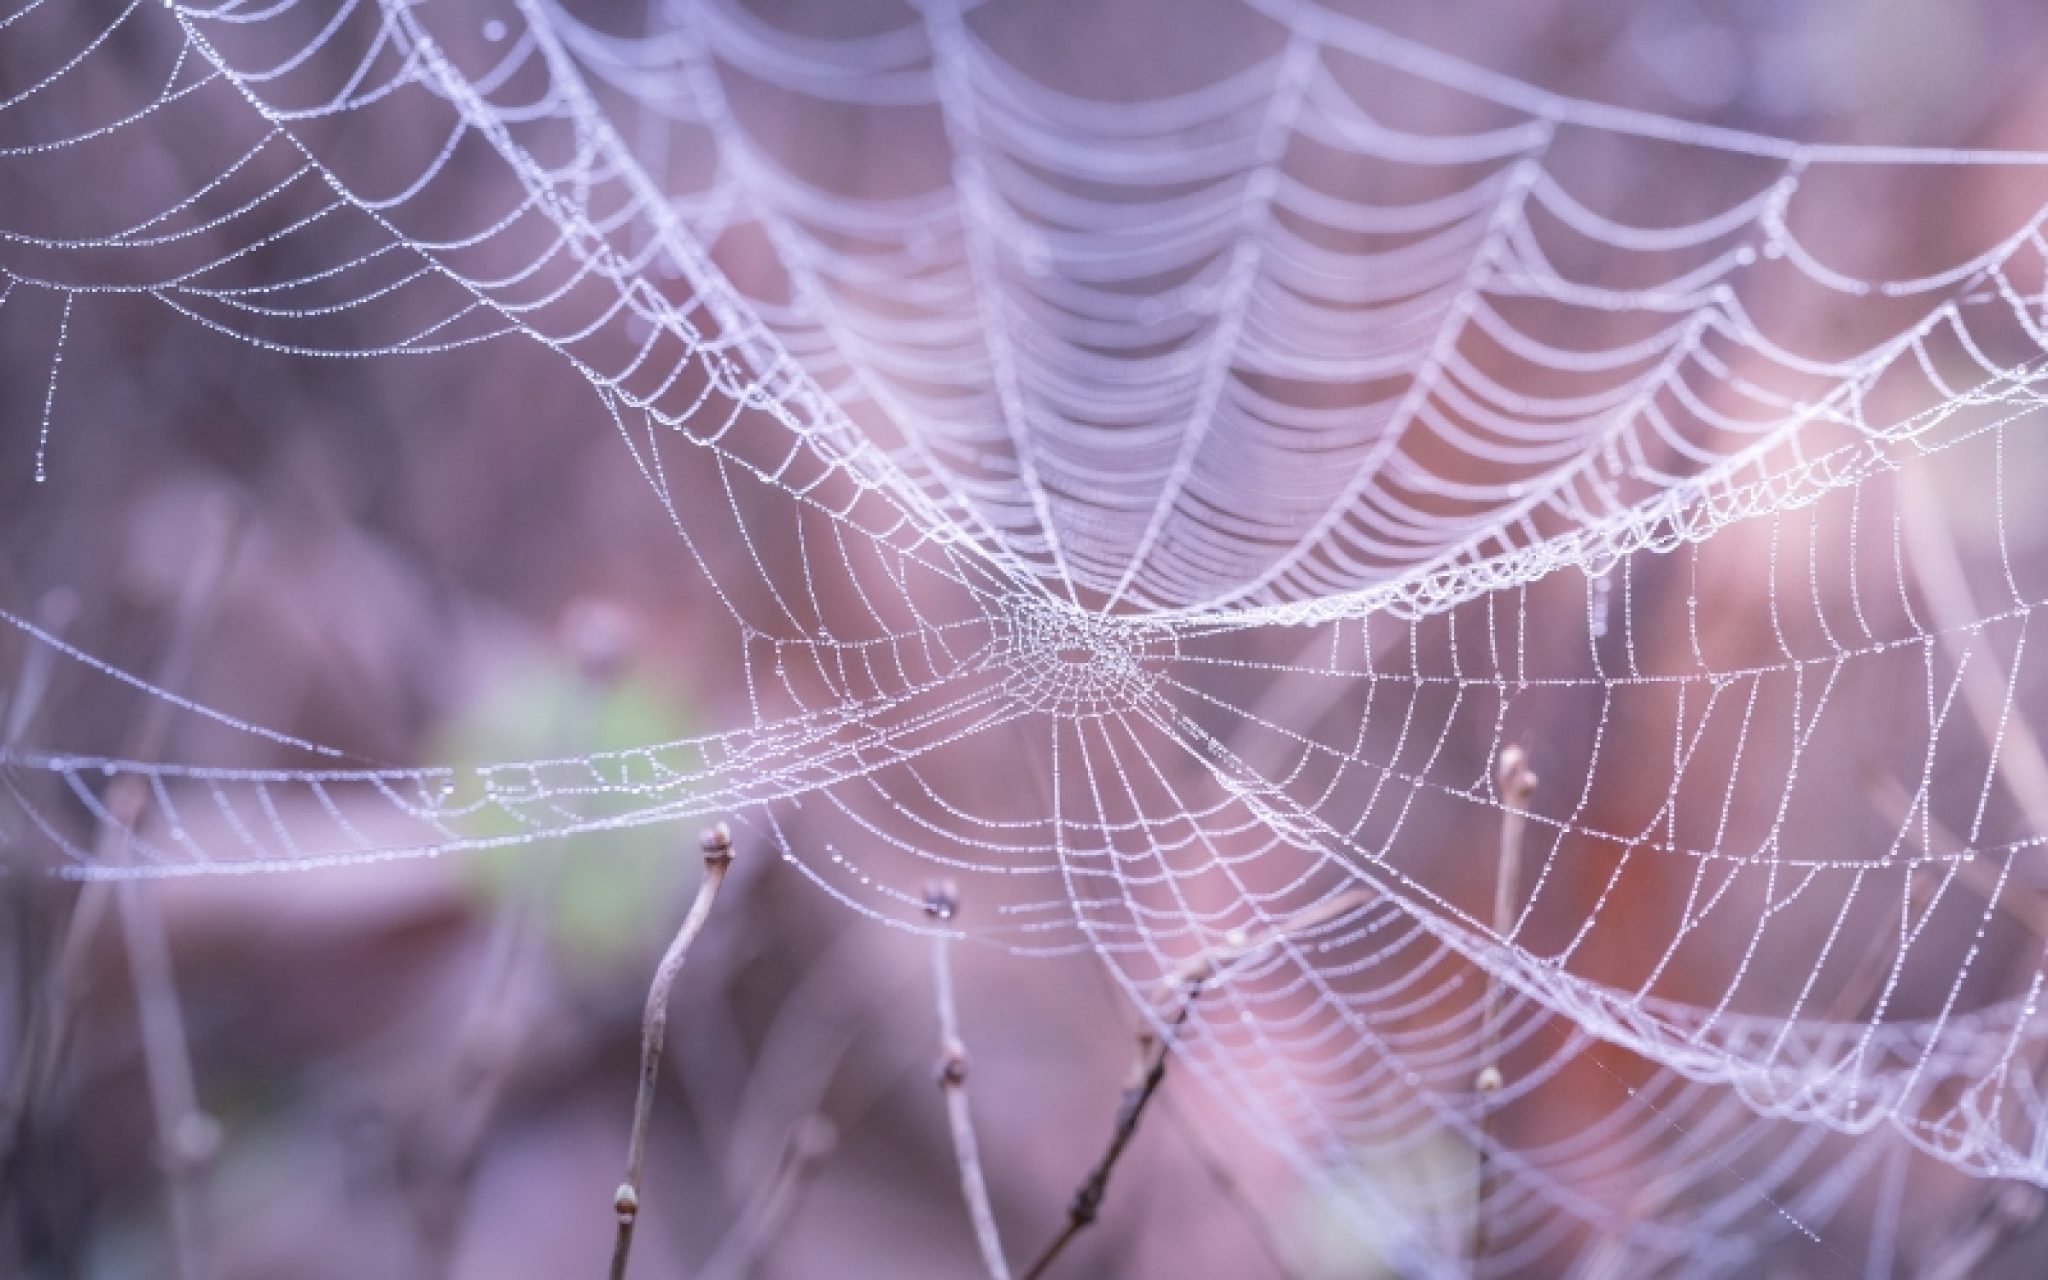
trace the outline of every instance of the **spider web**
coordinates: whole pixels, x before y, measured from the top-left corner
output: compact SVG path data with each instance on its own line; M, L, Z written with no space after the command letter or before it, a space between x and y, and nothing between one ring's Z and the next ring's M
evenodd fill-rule
M180 160L47 225L0 226L0 309L54 304L35 478L62 423L66 335L110 295L133 295L276 356L384 359L520 343L572 369L670 517L685 563L735 628L751 720L722 734L619 752L464 769L378 767L185 701L7 614L32 639L270 751L264 769L5 749L11 791L79 877L245 872L438 853L711 815L738 815L852 908L913 928L930 871L979 875L1000 912L975 934L1023 953L1091 948L1162 1024L1161 983L1208 975L1175 1044L1186 1067L1329 1194L1390 1268L1406 1273L1725 1274L1783 1255L1823 1273L1912 1270L1914 1236L1971 1209L1966 1192L1906 1197L1943 1169L2048 1184L2042 1069L2048 765L2028 725L2043 690L2028 648L2048 566L2025 478L2038 461L2048 155L1796 144L1554 96L1324 8L1256 0L1219 27L1238 60L1198 62L1168 93L1081 93L995 9L861 15L799 30L720 0L661 8L630 33L530 0L509 20L373 0L124 7L109 20L39 0L0 20L0 163L55 190L142 140ZM2036 194L1989 231L1871 243L1869 202L1924 188L1940 197L1991 171ZM148 788L151 813L107 853L76 833L117 824L108 789L125 776ZM720 503L678 497L684 473L715 475ZM995 787L970 758L1028 772L1032 787ZM1526 748L1539 780L1524 794L1500 763Z

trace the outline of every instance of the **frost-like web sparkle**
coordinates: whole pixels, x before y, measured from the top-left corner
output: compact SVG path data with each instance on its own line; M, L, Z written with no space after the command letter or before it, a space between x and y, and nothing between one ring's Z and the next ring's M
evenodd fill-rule
M1908 1169L1921 1161L2048 1186L2041 902L2048 768L2027 726L2043 692L2032 623L2048 585L2035 513L2048 208L2018 209L1986 244L1912 276L1869 276L1831 238L1868 175L2048 169L2045 154L1806 146L1553 96L1314 5L1252 0L1238 64L1160 98L1079 97L1007 55L999 19L944 3L854 34L799 35L724 0L659 6L647 30L622 34L539 0L501 18L392 0L126 5L96 34L56 0L33 0L0 27L42 70L0 97L0 153L26 166L149 135L181 157L189 183L96 226L0 226L0 308L55 301L35 468L60 486L67 336L108 293L134 294L268 352L363 361L499 343L567 362L673 522L674 544L630 550L697 566L738 634L751 720L712 737L470 770L377 768L154 691L267 746L274 768L230 768L8 751L17 795L49 782L102 822L111 778L143 777L153 811L109 865L39 804L26 809L84 877L239 872L418 855L711 815L736 817L859 911L920 928L919 882L934 870L983 879L1004 923L983 935L1022 953L1090 947L1138 997L1204 953L1226 960L1178 1043L1184 1063L1334 1197L1405 1271L1462 1271L1482 1197L1490 1226L1480 1273L1731 1274L1782 1237L1806 1235L1847 1272L1893 1274ZM1609 1103L1502 1142L1486 1123L1574 1079ZM157 79L77 91L111 40L159 48ZM949 766L949 747L995 740L1030 786L994 788ZM1503 822L1526 825L1509 918L1493 916ZM1667 186L1676 215L1632 224L1618 172ZM1497 761L1526 746L1540 780L1525 804L1502 793ZM669 479L684 467L716 474L726 502L676 502ZM785 838L792 804L844 833L824 850ZM9 622L115 680L136 681L9 614ZM1511 1065L1497 1098L1474 1083L1491 1058ZM1735 626L1718 602L1741 590L1759 607ZM1401 121L1418 97L1435 107L1427 131ZM709 545L747 547L740 574Z

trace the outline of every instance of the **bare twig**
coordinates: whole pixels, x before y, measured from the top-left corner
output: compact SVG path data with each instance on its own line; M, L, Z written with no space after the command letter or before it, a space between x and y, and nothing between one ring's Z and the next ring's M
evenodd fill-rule
M854 1013L862 996L873 993L872 976L864 971L859 959L871 942L857 930L842 930L823 952L809 961L793 989L779 1004L771 1021L755 1043L750 1062L701 1072L704 1081L739 1076L744 1084L736 1101L704 1106L696 1117L707 1148L727 1153L718 1168L722 1182L730 1186L758 1182L762 1175L745 1155L769 1150L793 1117L819 1112L863 1026ZM673 1071L682 1087L691 1084L690 1073Z
M1024 1280L1041 1278L1071 1240L1096 1219L1113 1169L1134 1136L1145 1109L1163 1082L1172 1047L1204 991L1237 964L1281 942L1293 939L1338 920L1374 900L1375 893L1361 886L1338 893L1277 922L1256 936L1229 936L1222 945L1204 950L1170 971L1161 985L1160 1002L1167 1007L1156 1020L1167 1028L1165 1038L1156 1036L1148 1019L1138 1035L1136 1065L1124 1092L1108 1146L1070 1200L1065 1225L1024 1275Z
M433 1082L409 1122L399 1127L398 1163L410 1187L407 1197L424 1254L436 1273L452 1270L462 1205L482 1157L491 1119L519 1061L518 1048L534 1015L516 979L531 966L533 915L528 894L518 894L502 906L493 919L480 969L446 1075Z
M1974 1222L1959 1237L1944 1242L1923 1273L1924 1280L1963 1280L1990 1270L1983 1265L2006 1244L2032 1226L2043 1210L2042 1191L2025 1183L2015 1182L1993 1188Z
M1503 943L1514 929L1527 805L1537 780L1521 747L1512 744L1500 752L1496 766L1496 782L1504 806L1493 905L1493 930ZM1475 1262L1485 1256L1489 1247L1488 1202L1492 1197L1494 1174L1492 1154L1494 1099L1505 1084L1500 1065L1500 982L1490 970L1486 980L1482 1010L1482 1064L1473 1085L1479 1096L1477 1162L1472 1255Z
M166 1176L165 1193L174 1271L185 1280L196 1280L203 1270L197 1183L218 1142L217 1125L199 1108L189 1048L165 934L153 886L135 880L108 885L96 880L80 892L53 975L51 1029L27 1097L56 1078L68 1045L78 1001L75 989L92 939L112 897L116 904L138 1010L145 1072ZM200 653L205 630L241 529L240 513L224 501L205 511L198 550L175 604L165 651L153 678L158 689L173 690L185 683ZM119 775L108 788L94 840L96 862L108 868L125 865L149 795L140 774ZM159 755L170 724L171 702L152 698L132 727L122 753L133 760Z
M739 1213L699 1274L696 1280L732 1280L752 1274L769 1245L797 1207L819 1167L837 1146L837 1128L822 1115L813 1114L799 1121L789 1132L773 1173L759 1193Z
M980 1160L967 1091L968 1057L959 1029L949 952L950 937L942 931L933 938L933 956L935 995L941 1042L941 1058L937 1075L944 1097L962 1191L986 1273L994 1280L1010 1279ZM958 889L949 881L927 887L924 909L938 922L949 921L958 909Z
M1149 1021L1139 1033L1137 1060L1133 1075L1125 1088L1108 1145L1084 1179L1069 1202L1065 1224L1024 1275L1024 1280L1040 1280L1073 1238L1096 1220L1113 1170L1134 1137L1145 1110L1163 1082L1173 1042L1190 1015L1201 992L1199 983L1188 988L1164 1037L1155 1034Z
M153 886L129 880L116 886L116 902L137 1000L147 1084L158 1125L158 1141L166 1173L167 1206L178 1273L187 1280L193 1280L203 1272L197 1181L218 1147L218 1125L201 1110L167 939Z
M123 881L116 885L116 902L137 1001L147 1083L158 1124L158 1143L166 1169L167 1207L178 1271L187 1280L195 1280L202 1270L197 1181L218 1145L218 1125L199 1108L189 1045L155 886L139 881ZM199 553L177 602L170 639L158 682L166 690L184 684L198 655L206 626L240 531L239 514L223 504L209 512ZM146 804L147 789L140 775L129 774L115 780L107 800L109 820L101 829L102 857L110 866L122 863ZM134 747L137 758L147 759L157 754L168 727L169 703L154 699L146 710Z
M4 1099L0 1099L0 1174L9 1173L14 1156L16 1143L38 1073L42 1037L49 1032L50 1001L26 994L22 1029ZM9 696L4 730L0 730L0 748L16 747L40 710L49 682L56 651L45 645L32 643L26 652L20 673ZM77 598L68 591L52 591L39 604L37 622L48 633L61 636L76 616ZM0 1176L0 1208L16 1180L11 1176Z
M670 993L693 941L702 930L732 859L732 841L729 829L722 822L706 829L699 837L706 867L694 902L656 970L644 1010L640 1074L625 1178L615 1194L614 1206L618 1224L610 1271L611 1280L622 1280L625 1274L639 1209L639 1190L647 1135L665 1033Z

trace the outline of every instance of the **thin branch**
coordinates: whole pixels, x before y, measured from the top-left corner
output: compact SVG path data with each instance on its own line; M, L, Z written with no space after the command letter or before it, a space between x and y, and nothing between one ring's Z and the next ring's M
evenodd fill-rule
M1528 802L1538 781L1521 746L1511 745L1501 751L1496 764L1496 778L1503 808L1493 907L1493 929L1498 939L1505 943L1514 928ZM1500 1064L1500 982L1490 969L1487 974L1482 1009L1482 1064L1473 1084L1478 1096L1477 1184L1475 1189L1472 1255L1475 1265L1489 1250L1489 1207L1495 1174L1492 1153L1495 1099L1505 1083Z
M968 1057L959 1029L949 952L950 936L942 931L933 938L934 985L942 1054L937 1075L944 1097L962 1191L986 1273L994 1280L1009 1280L1009 1272L983 1174L967 1091ZM927 887L924 910L938 922L950 921L958 909L958 891L949 880Z
M1135 1135L1146 1108L1164 1080L1172 1043L1190 1016L1201 989L1199 984L1189 987L1164 1037L1156 1036L1149 1021L1139 1033L1137 1063L1132 1080L1126 1085L1109 1143L1069 1202L1065 1224L1024 1275L1024 1280L1040 1280L1073 1238L1096 1220L1113 1170Z
M165 928L152 885L126 880L116 886L115 898L137 1000L147 1086L158 1125L158 1141L166 1173L166 1202L178 1274L188 1280L193 1280L203 1272L197 1182L219 1145L219 1125L201 1109Z
M1961 1280L1990 1271L1984 1264L2005 1245L2026 1231L2039 1217L2043 1206L2041 1190L2025 1183L2015 1182L1993 1188L1977 1218L1960 1237L1944 1242L1922 1274L1924 1280Z
M398 1159L421 1248L436 1273L452 1270L463 1201L474 1179L494 1113L518 1063L518 1048L534 1015L516 982L532 963L533 913L526 893L515 893L494 915L478 977L455 1040L451 1068L439 1079L431 1082L415 1113L399 1129Z
M187 1280L195 1280L202 1270L197 1182L219 1143L218 1125L199 1106L194 1072L166 934L154 884L126 880L115 887L115 898L138 1006L146 1079L158 1125L158 1141L166 1173L167 1208L178 1271ZM200 549L177 603L168 647L158 684L168 690L184 684L198 657L205 630L242 527L238 513L224 503L207 513ZM147 788L138 774L118 778L107 796L108 823L101 827L102 857L110 866L122 863L147 802ZM134 755L146 759L156 755L168 728L169 703L152 699L138 733Z
M1154 1035L1152 1019L1143 1024L1137 1039L1137 1059L1131 1079L1126 1086L1108 1146L1069 1202L1065 1225L1025 1274L1023 1280L1039 1280L1073 1238L1096 1220L1113 1169L1132 1139L1146 1108L1163 1082L1172 1048L1203 992L1236 965L1278 943L1293 939L1344 917L1376 899L1372 890L1361 887L1338 893L1277 922L1259 935L1229 937L1222 946L1206 949L1170 971L1161 985L1161 1000L1172 1004L1171 1016L1162 1015L1156 1020L1167 1028L1164 1038Z
M871 942L857 930L841 930L823 952L809 960L792 990L778 1005L768 1026L755 1041L751 1060L736 1071L725 1064L706 1064L698 1084L737 1075L743 1080L738 1099L696 1108L703 1147L726 1153L718 1163L721 1181L729 1186L759 1180L745 1154L767 1150L792 1117L818 1112L864 1026L852 1013L872 987L858 960ZM670 1073L686 1091L693 1081L689 1070L672 1068Z
M43 1037L50 1033L51 1001L28 994L23 1024L4 1099L0 1099L0 1175L0 1201L2 1209L16 1180L11 1174L17 1139L27 1113L29 1100L36 1081ZM47 646L33 643L27 649L19 676L9 695L4 730L0 730L0 747L16 747L40 710L48 687L56 652ZM45 632L60 637L77 615L77 598L68 591L51 591L38 603L37 622Z
M812 1114L793 1126L784 1142L775 1170L759 1193L743 1208L698 1275L696 1280L732 1280L754 1274L768 1246L799 1205L818 1168L837 1146L837 1129L824 1115Z
M218 1146L218 1126L200 1107L170 953L153 885L127 880L112 887L138 1010L144 1066L165 1174L166 1207L174 1272L185 1280L195 1280L203 1271L198 1201L200 1176ZM205 630L242 529L241 513L228 501L220 501L203 513L197 552L175 604L165 649L153 683L172 692L185 683L201 651ZM65 938L53 986L55 1022L44 1059L44 1082L54 1079L68 1044L76 1003L72 998L88 945L106 909L109 890L97 881L82 891ZM105 867L123 866L147 805L148 789L139 774L123 774L109 786L94 841L96 860ZM169 729L172 703L152 698L132 727L122 753L133 760L158 756Z
M612 1280L624 1280L640 1203L639 1190L647 1136L664 1039L671 991L690 947L708 919L714 901L732 860L732 837L726 825L720 822L699 834L706 868L693 904L656 970L643 1013L641 1066L625 1178L615 1194L614 1206L618 1225L609 1273Z

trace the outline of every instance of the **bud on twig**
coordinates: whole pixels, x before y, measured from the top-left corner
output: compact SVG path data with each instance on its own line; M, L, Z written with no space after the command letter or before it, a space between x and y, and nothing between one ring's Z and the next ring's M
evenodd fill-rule
M726 823L719 822L701 830L699 837L700 848L707 863L727 864L731 861L733 844L730 829Z

